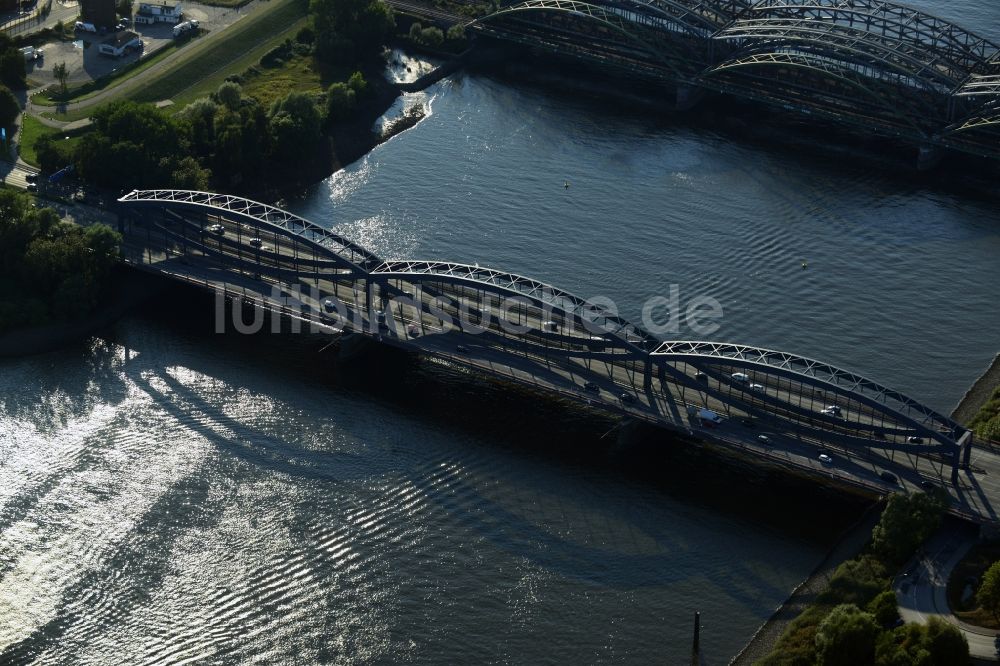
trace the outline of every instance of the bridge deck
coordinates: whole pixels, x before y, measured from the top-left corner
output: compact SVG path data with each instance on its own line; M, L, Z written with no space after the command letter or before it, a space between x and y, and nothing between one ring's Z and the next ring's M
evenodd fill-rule
M694 354L657 357L638 330L599 318L603 327L585 326L580 309L550 307L569 298L514 298L506 287L466 280L442 269L425 274L400 272L402 266L452 266L430 262L386 263L370 271L343 263L328 247L290 234L264 221L249 221L227 211L191 203L133 201L143 212L123 220L125 259L135 266L250 301L329 331L353 332L473 370L502 381L510 381L621 416L641 420L737 450L773 464L883 493L900 487L879 477L885 471L897 475L902 488L911 492L929 482L948 491L955 513L987 521L999 520L993 505L1000 496L1000 456L980 448L971 449L968 469L959 469L958 429L947 432L950 422L928 410L912 412L887 399L884 403L791 370ZM725 417L718 425L698 417L700 408L710 409ZM832 465L819 461L820 452L833 457ZM836 415L823 412L833 404L841 409ZM537 293L537 283L523 279L534 286L522 293Z

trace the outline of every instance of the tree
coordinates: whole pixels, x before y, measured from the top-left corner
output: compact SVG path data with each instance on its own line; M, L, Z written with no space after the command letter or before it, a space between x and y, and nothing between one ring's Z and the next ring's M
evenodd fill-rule
M5 40L0 40L0 83L12 89L25 89L26 70L24 57L5 34Z
M21 111L20 106L16 98L10 90L4 86L0 86L0 126L7 128L12 127Z
M817 662L818 666L863 666L874 662L876 640L879 634L879 628L875 620L870 614L863 612L854 604L843 604L834 608L819 626L816 636Z
M978 591L976 596L980 606L987 610L1000 622L1000 560L992 564L984 574Z
M132 0L117 0L116 5L116 11L118 15L125 17L132 17L132 8L133 4Z
M880 626L885 627L892 627L900 618L896 596L894 591L890 590L886 590L877 595L868 605L866 609L873 616Z
M918 493L908 496L894 494L890 496L885 509L879 522L873 530L872 543L874 550L889 563L900 564L910 557L915 551L939 526L946 505L944 500L936 494Z
M65 97L68 91L67 82L69 74L68 69L65 62L60 62L53 66L53 74L55 78L60 84L61 94Z
M965 664L969 663L969 647L966 639L958 628L937 617L931 617L926 627L926 639L924 645L930 654L936 666L947 666Z
M349 78L347 82L348 87L353 90L357 99L363 98L367 90L368 84L363 75L360 71L355 71Z
M330 62L337 60L356 62L376 57L380 54L383 46L395 27L395 20L391 10L379 0L310 0L310 7L316 38L316 55L321 61Z
M216 98L220 104L232 111L238 111L243 98L242 91L242 87L237 83L233 81L225 81L218 88L216 94Z
M427 28L422 29L420 33L420 41L433 48L439 47L444 42L444 35L440 28L432 26Z
M463 25L457 23L449 28L447 32L447 40L455 42L459 42L465 39L466 31Z
M311 96L302 92L294 91L273 104L269 115L270 133L274 143L276 157L287 165L298 166L303 164L302 158L311 156L321 144L321 116Z
M423 28L422 24L419 22L413 22L410 26L408 34L410 38L415 41L420 41L420 34Z
M344 83L334 83L327 89L326 119L328 123L338 122L346 119L352 116L355 110L356 104L356 95L354 90Z

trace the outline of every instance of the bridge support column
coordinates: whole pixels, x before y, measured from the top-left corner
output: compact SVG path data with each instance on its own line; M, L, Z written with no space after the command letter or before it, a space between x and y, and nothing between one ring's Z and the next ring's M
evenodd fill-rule
M643 383L644 389L648 391L651 387L652 379L652 363L651 359L647 357L645 361L643 376Z
M927 144L920 146L918 150L917 165L918 171L928 171L934 169L940 162L943 157L942 151L939 147Z
M959 454L961 458L961 465L966 468L969 466L973 441L973 432L970 430L966 430L958 440L958 444L960 448Z
M683 83L677 85L676 93L675 108L679 111L686 111L691 109L699 103L705 96L706 90L698 86Z

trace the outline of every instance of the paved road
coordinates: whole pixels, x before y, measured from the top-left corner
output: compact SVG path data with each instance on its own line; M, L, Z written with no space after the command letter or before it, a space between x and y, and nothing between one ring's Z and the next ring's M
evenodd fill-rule
M908 565L905 571L894 580L893 587L899 604L900 614L904 621L924 624L934 616L959 628L968 641L971 656L982 660L998 661L996 638L1000 632L972 626L958 620L952 613L947 600L947 582L952 570L976 542L976 534L959 528L947 526L934 536Z

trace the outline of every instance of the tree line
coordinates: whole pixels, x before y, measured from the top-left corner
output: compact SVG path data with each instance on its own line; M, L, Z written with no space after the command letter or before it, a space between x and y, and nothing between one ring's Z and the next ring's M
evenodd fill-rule
M94 308L117 260L122 237L106 225L97 224L84 228L61 220L57 212L49 208L35 208L29 196L12 190L0 190L0 332L20 327L70 320L86 315Z

